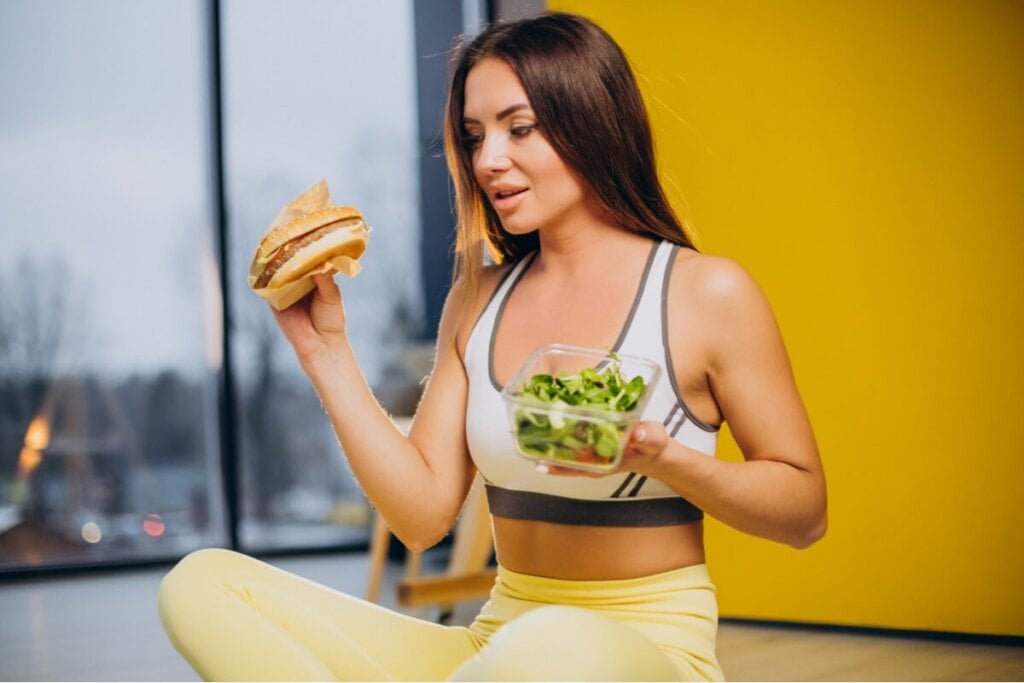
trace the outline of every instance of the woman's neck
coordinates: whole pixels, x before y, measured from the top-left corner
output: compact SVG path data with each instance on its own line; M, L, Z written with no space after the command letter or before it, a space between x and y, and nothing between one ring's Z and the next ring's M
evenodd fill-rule
M558 278L573 278L590 274L603 268L614 267L635 252L646 254L650 245L650 237L634 233L610 222L596 219L590 222L577 222L557 228L542 229L539 234L540 250L531 270L539 274L543 273Z

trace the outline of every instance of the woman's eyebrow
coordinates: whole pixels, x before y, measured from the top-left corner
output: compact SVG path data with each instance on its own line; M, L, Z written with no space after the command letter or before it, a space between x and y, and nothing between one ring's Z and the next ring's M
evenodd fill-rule
M496 119L499 121L518 111L531 108L527 103L518 103L509 106L502 110L497 114ZM479 124L479 121L470 117L463 117L463 123Z
M519 103L507 107L498 113L496 117L499 121L516 112L525 109L529 109L529 105L525 103Z

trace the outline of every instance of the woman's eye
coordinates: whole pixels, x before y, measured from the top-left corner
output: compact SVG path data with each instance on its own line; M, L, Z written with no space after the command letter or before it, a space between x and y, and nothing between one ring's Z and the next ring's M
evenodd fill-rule
M524 137L535 129L535 124L525 124L521 125L516 125L511 128L511 134L515 137Z
M483 136L479 134L475 134L465 133L462 138L463 146L469 149L474 149L480 145L483 140Z

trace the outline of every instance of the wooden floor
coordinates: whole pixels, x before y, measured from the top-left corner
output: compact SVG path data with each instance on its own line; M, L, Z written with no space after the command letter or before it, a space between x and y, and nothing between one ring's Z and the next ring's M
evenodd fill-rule
M0 583L0 681L194 681L199 679L171 648L160 626L155 607L156 586L166 569L143 570ZM974 681L1024 681L1024 647L815 630L725 622L720 627L718 655L727 676L730 680L788 681ZM365 591L368 561L363 554L276 559L271 562L308 578L357 595ZM394 606L394 585L403 568L389 565L380 602ZM477 605L468 603L457 608L454 619L465 623Z

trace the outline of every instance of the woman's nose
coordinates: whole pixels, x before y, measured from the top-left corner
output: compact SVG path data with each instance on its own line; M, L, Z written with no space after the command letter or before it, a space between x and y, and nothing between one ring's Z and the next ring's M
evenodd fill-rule
M488 136L481 144L479 155L477 159L477 166L480 171L493 173L506 170L511 167L511 161L508 155L507 146L500 136Z

